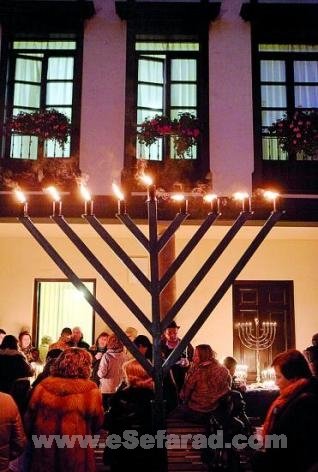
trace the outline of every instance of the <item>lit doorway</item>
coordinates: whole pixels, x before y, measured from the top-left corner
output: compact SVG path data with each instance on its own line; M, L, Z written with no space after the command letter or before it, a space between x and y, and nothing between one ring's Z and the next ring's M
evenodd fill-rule
M66 280L38 279L35 282L35 310L33 328L34 326L34 337L39 345L44 336L49 336L54 343L59 338L61 330L65 327L72 327L78 326L81 328L86 342L91 345L93 343L94 325L94 312L92 308L79 290L74 287L72 283ZM96 281L91 279L81 280L90 292L95 296Z

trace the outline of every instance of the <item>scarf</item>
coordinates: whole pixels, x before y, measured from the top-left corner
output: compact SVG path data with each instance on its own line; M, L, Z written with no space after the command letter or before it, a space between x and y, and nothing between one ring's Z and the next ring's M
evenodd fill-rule
M279 396L272 404L269 409L264 423L262 432L263 436L270 434L276 418L278 412L287 404L289 400L305 386L309 383L309 379L305 378L301 378L294 382L288 386L281 392Z

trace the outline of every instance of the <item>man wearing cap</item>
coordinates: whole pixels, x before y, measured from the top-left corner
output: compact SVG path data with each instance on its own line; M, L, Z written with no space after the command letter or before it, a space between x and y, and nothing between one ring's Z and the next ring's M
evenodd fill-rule
M176 362L171 368L172 374L177 387L179 393L184 383L185 376L191 361L192 361L194 349L189 343L185 350L181 353L180 357ZM161 342L161 351L164 359L168 358L171 353L179 344L181 340L178 336L178 331L180 327L178 327L175 321L172 321L164 331L164 336Z

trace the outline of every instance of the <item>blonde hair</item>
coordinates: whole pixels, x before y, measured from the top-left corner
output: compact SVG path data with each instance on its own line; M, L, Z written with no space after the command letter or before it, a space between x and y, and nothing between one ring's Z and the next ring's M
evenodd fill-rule
M142 366L137 360L133 359L128 361L123 364L123 369L127 384L130 386L137 387L148 388L153 389L154 385L153 380Z

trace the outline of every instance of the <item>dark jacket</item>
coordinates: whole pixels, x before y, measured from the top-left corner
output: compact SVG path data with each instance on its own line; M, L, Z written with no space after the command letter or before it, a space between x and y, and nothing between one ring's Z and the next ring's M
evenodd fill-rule
M318 444L317 440L318 422L318 379L312 378L299 390L294 393L280 409L275 412L274 420L269 434L274 435L285 435L287 439L287 448L266 448L264 453L255 454L254 461L254 471L279 471L286 470L296 472L303 472L308 471L313 464L318 461Z
M124 441L123 431L132 430L136 432L138 440L144 434L152 434L152 422L151 424L152 412L151 402L154 397L153 390L148 388L134 387L130 386L115 393L110 402L110 409L105 418L105 428L112 434L116 434L122 437L122 441ZM104 463L111 465L111 471L118 471L131 470L132 465L134 470L143 471L148 471L153 470L152 466L153 462L154 449L144 449L139 446L132 449L125 448L122 444L118 449L110 449L106 448L104 452Z
M22 378L31 377L34 373L33 369L29 363L28 363L23 354L16 350L10 349L0 349L0 391L7 393L11 393L12 388L16 380Z

